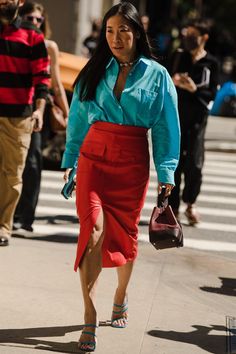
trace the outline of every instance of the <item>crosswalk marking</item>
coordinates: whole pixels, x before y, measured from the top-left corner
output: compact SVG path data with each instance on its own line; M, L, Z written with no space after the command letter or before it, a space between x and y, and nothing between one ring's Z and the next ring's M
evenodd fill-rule
M223 185L219 186L219 184L211 183L212 184L204 183L202 186L201 191L213 192L217 192L217 193L221 192L230 193L235 193L236 195L236 186L227 186ZM154 190L155 192L157 189L157 183L155 182L151 182L149 185L149 190L155 189Z
M72 215L76 214L74 203L70 204L71 208L69 207L66 208L62 207L54 207L38 205L37 208L37 214L52 215ZM198 208L200 215L219 216L235 218L236 218L236 210L227 209L213 208L208 208L199 206ZM153 202L153 204L148 207L149 208L143 208L145 209L152 210L155 204ZM184 207L180 207L180 212L184 212Z
M198 210L201 216L202 215L214 216L225 217L234 218L236 221L236 210L227 209L217 208L210 208L198 206ZM184 213L186 207L182 206L180 208L180 213ZM155 206L153 204L152 207L147 208L150 210ZM217 225L214 223L213 223L213 224Z
M236 251L236 243L226 242L215 241L209 240L205 240L191 239L185 238L184 241L184 247L192 248L202 250L209 251L213 251L230 252L235 253ZM148 236L145 234L140 234L139 236L139 240L144 242L148 242Z
M226 155L225 153L217 152L217 154L214 152L209 152L208 150L207 155L207 159L211 161L217 161L217 162L221 161L226 162L224 161L233 162L231 161L236 162L236 158L235 154L228 154Z
M236 176L236 170L223 170L220 168L220 164L218 164L219 166L218 168L208 167L203 168L203 174L206 173L209 175L226 176Z
M236 252L236 244L234 243L227 242L213 241L202 240L192 239L186 239L185 242L185 247L193 248L201 250L217 251L226 252Z
M210 240L203 240L191 239L185 238L184 243L185 247L193 248L201 250L218 251L225 252L229 252L236 253L236 243L227 242L223 242ZM67 227L59 225L43 225L37 224L34 228L34 233L35 237L44 235L45 237L51 234L56 234L59 236L61 235L71 237L77 237L79 232L79 226L80 225L76 224L72 227ZM148 236L147 234L139 233L139 241L145 242L149 242Z
M210 191L221 192L232 193L236 193L236 179L230 179L226 180L221 178L222 179L217 179L212 178L212 179L208 177L209 178L204 178L204 182L203 186L202 187L202 191ZM42 185L48 188L53 189L59 193L63 186L63 182L59 181L48 180ZM149 185L149 189L152 189L157 190L157 182L153 181L150 181ZM219 183L223 184L219 186ZM205 183L206 182L212 182L210 183ZM231 185L235 184L235 186ZM230 186L226 185L229 184Z
M223 176L227 177L232 176L236 176L236 170L235 168L236 166L232 167L232 169L221 169L220 166L221 166L219 161L218 165L218 169L217 167L209 166L208 168L206 164L204 168L203 169L203 174L205 174L205 173L209 175ZM156 177L156 172L155 170L151 170L150 173L150 177Z
M236 156L233 154L207 152L203 173L203 182L201 192L198 198L198 208L202 221L196 226L195 230L199 230L199 239L185 236L185 247L189 247L197 249L231 252L236 252L236 238L234 242L222 242L206 239L207 232L204 235L204 239L201 239L201 231L213 231L227 233L229 237L226 239L231 241L233 235L236 235ZM65 200L60 193L64 183L63 178L63 171L43 171L40 197L36 212L39 218L34 225L35 232L43 236L54 234L72 236L77 236L79 231L79 225L77 222L75 203L75 196L69 200ZM153 163L151 163L150 178L150 182L146 200L141 217L141 221L148 223L153 208L156 202L157 192L157 178ZM148 241L148 228L147 225L141 229L140 241ZM43 224L41 220L43 216L55 217L55 224ZM183 214L185 206L181 206L180 211L183 224L186 222Z
M76 216L76 209L75 207L71 208L65 208L45 206L38 205L36 211L37 215L55 215L55 216L59 215Z
M43 235L46 236L52 234L58 234L74 236L78 236L79 230L79 224L76 224L72 226L56 225L41 224L37 224L35 225L34 226L34 232L35 236L39 235Z
M198 201L204 201L209 203L213 203L226 204L236 205L236 199L232 199L231 197L220 196L216 195L215 196L205 195L201 195L198 197ZM61 195L56 195L52 193L43 193L43 191L40 195L39 200L49 201L62 202L62 201L67 203L74 204L74 199L72 198L65 201ZM152 208L155 203L155 201L151 202L153 203L147 202L145 202L144 208L149 210L152 209ZM156 197L156 192L153 192L149 191L148 195L151 196Z
M203 170L206 173L211 174L211 173L215 174L219 176L225 175L227 177L232 176L236 176L236 164L234 163L227 164L220 161L213 163L208 162L210 161L206 161ZM53 179L60 180L63 185L63 171L44 171L43 175L44 177ZM150 176L152 177L156 177L156 172L153 168L150 171Z
M205 165L205 167L206 169L213 167L219 168L219 163L220 165L220 167L223 168L228 169L235 168L235 164L234 160L233 162L226 162L221 160L220 162L218 161L212 161L208 160Z
M203 178L203 183L208 182L213 183L217 183L219 185L224 184L224 185L228 184L232 185L236 185L236 178L224 177L225 178L214 176L210 176L204 175Z
M43 215L72 215L70 216L76 215L76 211L75 206L70 204L71 208L69 207L65 208L61 207L54 207L38 205L37 208L37 214ZM198 210L201 215L218 216L228 217L229 216L232 218L236 218L236 210L227 209L213 208L200 207L202 206L198 207ZM184 207L180 207L180 212L184 212ZM154 206L154 202L151 207L147 210L151 210ZM145 221L149 219L145 218Z

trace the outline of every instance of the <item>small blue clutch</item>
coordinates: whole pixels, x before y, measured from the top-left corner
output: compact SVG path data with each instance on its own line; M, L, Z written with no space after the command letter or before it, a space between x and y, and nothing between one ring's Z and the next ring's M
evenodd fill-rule
M72 197L72 193L74 189L75 185L74 176L76 175L77 167L73 167L69 174L68 178L68 182L66 182L61 191L61 193L64 197L66 199L70 199L68 198Z

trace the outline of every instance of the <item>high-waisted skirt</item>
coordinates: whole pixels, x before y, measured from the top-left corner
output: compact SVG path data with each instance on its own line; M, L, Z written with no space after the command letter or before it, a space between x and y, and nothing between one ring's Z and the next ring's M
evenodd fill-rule
M140 218L141 210L144 204L149 178L149 154L147 134L147 129L142 127L126 126L105 122L96 122L90 128L80 149L80 154L78 162L76 200L77 211L80 224L80 231L78 239L77 253L74 267L76 271L80 264L97 219L100 212L103 212L105 222L104 233L104 237L102 247L102 267L114 267L121 266L135 259L137 255L138 237L138 225Z

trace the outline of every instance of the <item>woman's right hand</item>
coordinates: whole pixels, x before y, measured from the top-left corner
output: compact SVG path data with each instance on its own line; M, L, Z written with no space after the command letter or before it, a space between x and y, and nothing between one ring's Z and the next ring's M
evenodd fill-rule
M72 170L72 168L70 168L66 169L66 170L63 177L66 184L69 180L69 175ZM73 178L74 184L73 192L74 191L76 190L76 173Z
M64 173L63 180L64 178L65 183L67 183L68 182L69 174L72 169L73 168L67 168Z

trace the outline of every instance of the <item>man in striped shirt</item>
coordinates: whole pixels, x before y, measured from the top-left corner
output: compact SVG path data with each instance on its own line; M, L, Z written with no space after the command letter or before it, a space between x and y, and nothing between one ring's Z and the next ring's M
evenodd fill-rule
M12 230L12 223L15 209L21 192L22 182L22 175L29 146L32 132L41 130L43 123L43 116L48 88L49 81L48 70L48 58L43 35L35 28L29 25L22 23L21 19L18 15L18 8L24 4L25 0L0 0L0 246L4 246L8 245ZM33 109L33 98L35 101L35 105Z

